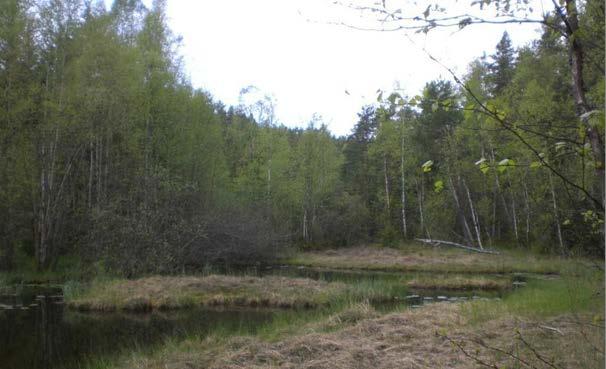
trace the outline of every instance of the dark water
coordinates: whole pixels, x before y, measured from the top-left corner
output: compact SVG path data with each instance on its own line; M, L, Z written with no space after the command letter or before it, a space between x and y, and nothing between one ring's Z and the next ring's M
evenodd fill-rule
M146 314L130 314L118 313L102 314L78 313L64 308L61 297L57 295L57 290L27 288L22 295L0 297L0 364L1 369L77 368L90 359L112 355L126 349L143 349L152 347L170 337L182 337L190 335L202 335L221 330L225 332L254 333L257 328L271 321L274 313L270 311L252 310L218 310L190 309L181 311L157 312Z
M114 356L124 351L141 350L151 350L169 338L178 338L192 335L203 336L216 332L227 334L253 333L277 319L289 319L288 315L309 313L304 311L290 311L251 309L236 309L214 310L200 308L165 312L154 312L146 314L108 313L83 313L72 311L64 307L61 287L18 286L0 289L0 369L39 369L80 368L90 361ZM372 283L395 282L409 278L398 274L320 271L307 268L274 267L253 270L247 273L259 275L278 275L309 278L350 283L367 283L372 289ZM442 301L456 302L463 299L500 297L499 293L487 293L440 291L422 292L408 291L403 286L394 301L377 303L375 307L385 312L406 305L415 307L427 303Z

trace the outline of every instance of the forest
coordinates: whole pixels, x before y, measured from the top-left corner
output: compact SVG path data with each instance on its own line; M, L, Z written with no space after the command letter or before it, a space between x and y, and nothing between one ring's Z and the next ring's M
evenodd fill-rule
M80 311L153 311L216 305L311 309L331 305L324 313L287 314L261 333L253 357L245 356L242 341L209 340L194 335L182 346L170 340L164 354L115 367L163 368L167 361L195 364L226 357L207 367L242 368L289 362L301 368L315 358L296 350L354 336L366 343L377 330L410 337L432 347L453 347L451 361L416 361L409 367L585 367L577 358L603 365L603 308L603 301L604 215L604 2L564 0L543 18L540 37L528 45L515 48L507 32L494 41L494 48L470 62L464 74L458 75L445 65L445 77L431 80L414 96L399 90L376 90L376 102L361 107L350 134L336 137L318 114L302 129L276 118L276 101L254 86L242 86L240 104L229 106L189 81L180 49L181 38L168 27L166 1L158 0L148 7L138 0L115 0L108 9L103 2L79 0L1 0L0 9L0 307L27 305L4 305L7 288L19 286L14 296L31 284L50 283L65 296L65 306ZM424 295L413 290L506 291L528 285L510 295L474 295L469 309L437 304L402 313L420 324L418 332L399 333L396 315L383 316L371 303L409 299L463 301L472 295ZM460 331L476 325L452 326L462 315L480 325L502 316L510 336L500 343L517 342L518 347L497 349ZM562 341L544 343L534 328L566 342L597 339L587 354L574 353L560 360L553 351ZM328 273L325 269L421 273L360 282L359 277ZM298 278L238 274L245 268L270 269L279 264L289 264ZM220 333L226 335L235 319L265 323L266 315L247 316L241 311L229 316ZM390 365L361 360L361 367L407 367L387 350L375 360L392 360ZM43 337L49 337L56 322L22 317ZM42 338L31 351L47 360L60 349ZM0 358L10 365L30 356L23 347L14 351L0 349ZM301 332L334 336L290 336L286 321L299 325L322 321ZM85 315L74 315L82 332L107 323ZM539 320L520 329L512 315ZM572 313L583 325L551 317ZM475 19L462 18L458 27L475 27ZM429 33L440 21L430 21L429 6L425 18ZM357 342L334 350L365 350ZM12 324L0 308L0 328ZM329 358L317 368L341 368ZM10 335L0 332L0 342L11 348ZM437 331L429 343L419 332ZM520 366L501 366L501 360L512 360ZM90 367L114 367L111 360ZM269 346L284 338L289 346ZM432 360L450 357L443 351ZM375 13L388 12L378 3ZM482 325L486 333L500 330ZM501 0L496 4L525 4Z
M295 245L304 248L355 245L372 240L388 245L414 238L449 240L480 248L500 245L563 255L604 255L603 169L604 93L603 3L589 2L578 20L584 47L582 78L587 123L580 122L566 40L556 31L561 22L555 15L539 40L516 51L505 32L492 52L471 62L461 85L447 80L430 80L417 96L403 96L397 91L378 91L377 105L360 107L359 118L350 135L335 138L317 116L306 129L290 128L275 120L273 101L265 96L248 104L226 107L202 89L194 89L185 77L178 50L179 39L167 26L163 1L148 9L135 1L116 1L108 12L102 4L74 0L41 2L3 1L0 60L0 82L2 86L0 196L0 266L4 271L28 262L40 270L54 268L64 259L129 276L151 271L168 272L220 262L247 263L265 261ZM597 152L589 130L597 131ZM242 88L242 96L255 90Z

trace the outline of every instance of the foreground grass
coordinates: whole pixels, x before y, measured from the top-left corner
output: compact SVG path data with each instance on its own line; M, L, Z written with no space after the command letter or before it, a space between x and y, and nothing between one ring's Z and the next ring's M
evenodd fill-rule
M151 353L132 353L109 362L98 362L92 367L117 369L128 368L148 369L161 368L337 368L476 368L488 366L498 368L604 368L604 272L573 267L561 270L561 277L553 280L530 279L526 288L520 289L501 300L430 304L419 309L407 309L382 316L366 303L344 305L342 309L326 314L320 312L293 320L277 321L255 335L194 337L178 341L172 341Z
M591 321L589 316L568 314L539 320L526 317L505 316L479 324L471 325L461 305L440 303L419 309L390 314L380 317L365 313L363 308L356 313L341 313L326 318L322 324L310 324L296 334L273 339L256 336L190 338L182 341L170 341L165 346L151 354L132 354L111 363L95 367L152 369L159 368L228 368L346 368L478 368L475 358L495 367L511 368L522 367L520 359L536 368L604 368L604 355L597 349L603 341L603 328L585 324ZM340 320L350 315L354 317L351 322ZM541 362L541 358L548 358L550 365ZM338 329L331 329L331 323L337 325ZM505 353L511 353L517 360Z
M594 319L603 320L604 316L604 272L596 269L584 269L569 266L562 270L561 278L550 280L536 278L528 280L528 285L515 293L507 296L501 301L475 301L464 305L467 316L474 322L484 322L504 315L521 316L526 316L538 319L563 314L572 314L593 313Z
M582 264L589 264L589 262L577 259L573 261L553 256L530 255L509 250L505 250L499 255L473 253L458 249L439 247L431 247L413 244L406 244L396 248L386 248L375 246L364 246L312 252L302 252L287 260L287 264L337 269L359 269L375 271L428 272L448 272L482 274L487 273L526 273L557 274L571 263Z
M277 277L270 276L262 278L245 276L209 275L211 276L181 276L177 277L161 276L148 277L135 280L117 280L95 281L89 288L66 294L66 302L69 307L81 310L110 311L118 310L147 311L154 309L166 309L185 308L195 306L234 306L292 308L299 307L315 307L326 304L347 294L346 286L340 283L330 283L308 279Z

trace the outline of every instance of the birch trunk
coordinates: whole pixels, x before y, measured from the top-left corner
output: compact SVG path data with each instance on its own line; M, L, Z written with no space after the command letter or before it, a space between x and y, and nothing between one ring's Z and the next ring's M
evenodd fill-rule
M516 205L515 196L513 191L512 190L513 186L509 172L507 172L507 177L509 185L509 191L511 199L512 217L512 223L516 242L519 246L519 236L518 223Z
M89 170L88 191L88 198L87 200L88 204L88 208L91 209L92 207L92 197L93 175L93 150L94 146L92 138L89 142Z
M390 207L390 200L389 185L387 167L387 158L385 154L383 158L384 174L385 195L386 207L387 214L389 217Z
M428 238L431 238L425 226L423 207L424 196L422 183L419 183L419 181L415 179L415 180L417 187L418 200L421 231L425 233Z
M528 191L527 186L525 181L523 181L524 195L525 200L526 216L526 226L525 235L526 243L528 246L530 235L529 237L530 231L530 207Z
M459 200L456 187L455 187L451 177L448 177L449 180L451 191L455 204L456 208L457 216L462 224L464 229L464 236L467 242L473 245L473 237L470 229Z
M405 183L404 160L404 142L402 138L401 143L401 151L400 164L401 176L401 207L402 225L402 229L404 237L407 238L407 232L406 209L406 198Z
M559 219L558 209L557 204L555 190L552 177L551 171L548 171L549 181L552 198L552 202L554 214L554 219L556 224L556 228L560 249L563 256L565 253L565 248L561 231L561 227Z
M464 179L463 178L462 182L467 194L467 196L469 203L471 213L475 231L476 233L478 245L480 249L484 249L481 238L481 233L479 220L473 204L473 203L469 189Z

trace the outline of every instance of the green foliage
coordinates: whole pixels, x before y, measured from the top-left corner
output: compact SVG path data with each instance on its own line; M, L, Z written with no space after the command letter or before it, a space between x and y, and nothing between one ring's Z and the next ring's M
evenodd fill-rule
M438 180L434 182L434 192L439 193L444 189L444 182L442 180Z
M431 172L432 168L432 167L434 163L432 160L427 160L429 161L424 162L421 166L423 173L427 173Z
M524 248L539 247L550 252L603 254L603 213L587 200L586 193L600 199L601 184L586 127L604 132L604 100L603 49L595 46L592 39L603 40L603 13L595 2L588 2L579 12L580 31L576 36L583 40L586 59L584 77L590 114L578 117L573 99L567 47L559 35L547 27L537 42L515 51L505 33L492 56L471 62L463 91L444 79L428 82L419 94L410 98L398 92L377 91L378 106L363 106L350 136L334 138L318 116L307 129L288 129L274 117L275 101L251 86L244 89L241 104L229 108L187 82L178 51L179 40L167 26L165 2L157 1L149 10L137 2L115 1L110 11L80 0L42 2L33 8L28 1L6 0L0 6L0 159L0 269L61 269L66 256L83 269L133 275L150 271L172 272L186 268L201 268L204 264L269 260L285 250L283 244L344 245L382 239L388 244L404 237L437 237L487 245L507 242ZM558 170L587 191L584 195L559 180L550 170Z

